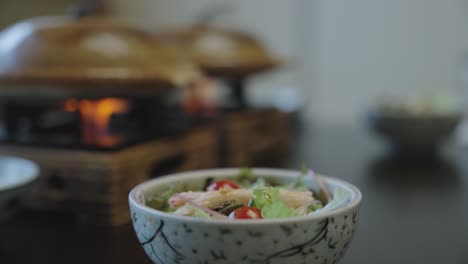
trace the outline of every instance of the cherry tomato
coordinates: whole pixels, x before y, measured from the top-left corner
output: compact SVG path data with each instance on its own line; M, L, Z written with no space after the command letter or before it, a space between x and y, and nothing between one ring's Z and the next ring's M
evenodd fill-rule
M241 207L232 212L229 216L230 219L262 219L261 209L260 211L258 208L252 207Z
M230 180L220 180L215 182L214 182L207 187L207 191L213 191L218 190L222 188L239 189L239 187L234 181Z

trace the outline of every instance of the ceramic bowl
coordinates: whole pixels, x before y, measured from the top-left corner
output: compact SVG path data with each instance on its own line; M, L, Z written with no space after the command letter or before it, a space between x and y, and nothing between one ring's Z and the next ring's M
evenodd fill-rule
M229 178L238 175L240 169L213 169L209 170L181 173L159 178L142 183L133 189L129 196L129 200L133 225L141 245L154 263L178 263L185 264L208 263L233 263L335 263L342 257L349 246L356 227L361 196L360 191L352 185L343 181L327 177L322 178L334 197L333 201L322 210L307 216L280 219L256 220L218 220L195 218L173 215L145 206L142 197L155 194L166 189L169 184L175 182L185 182L194 186L202 186L207 177ZM300 172L296 171L273 169L253 169L253 174L259 176L268 176L283 181L290 181L298 176ZM319 187L312 178L305 178L303 182L314 191Z
M384 138L388 140L395 149L400 152L411 153L425 153L437 151L438 147L453 134L457 126L462 119L462 115L458 113L435 114L427 115L418 115L387 113L376 111L369 113L369 122L372 129Z
M6 221L10 217L19 209L22 201L27 194L32 184L39 176L39 169L37 165L30 161L20 158L0 156L0 222Z

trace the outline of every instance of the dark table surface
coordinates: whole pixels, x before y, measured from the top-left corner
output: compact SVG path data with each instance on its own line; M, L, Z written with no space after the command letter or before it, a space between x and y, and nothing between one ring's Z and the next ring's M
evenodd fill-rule
M464 264L468 263L468 150L457 147L447 148L439 158L426 161L404 161L391 158L382 143L364 128L354 128L338 125L303 127L298 136L287 167L298 169L303 162L319 172L346 180L358 186L363 194L363 203L360 213L360 224L350 249L341 263L348 264L377 263L381 264L432 263ZM131 226L127 225L115 228L79 225L75 223L72 217L65 215L27 211L18 215L5 224L0 224L0 264L15 263L57 264L70 263L150 263L137 241Z

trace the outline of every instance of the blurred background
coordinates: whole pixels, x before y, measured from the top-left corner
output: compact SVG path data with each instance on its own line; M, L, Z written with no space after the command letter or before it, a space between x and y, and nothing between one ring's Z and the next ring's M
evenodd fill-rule
M461 0L437 1L370 1L362 0L351 3L344 1L261 1L242 1L200 0L189 2L180 0L172 1L149 1L141 0L134 2L111 0L102 2L107 14L127 23L152 33L164 32L194 25L206 14L214 13L210 24L224 28L251 33L272 52L289 60L287 66L274 72L252 77L249 81L249 99L252 103L261 105L270 104L281 90L291 89L294 94L300 97L299 104L305 104L308 117L327 122L346 122L354 124L380 95L411 96L426 91L442 91L458 95L463 85L462 70L468 36L465 32L467 5ZM16 1L2 1L0 26L4 28L22 19L40 16L62 14L80 1L58 1L50 0L39 2L20 0Z
M83 263L87 256L96 256L101 263L127 263L131 260L147 261L131 230L127 202L127 192L140 182L172 172L218 167L258 166L298 168L304 163L320 172L350 181L360 188L365 198L361 228L344 263L467 263L466 239L456 234L468 232L466 206L468 196L467 165L468 126L464 117L468 109L468 2L463 0L293 0L132 0L0 0L0 185L11 186L11 181L29 176L35 178L20 188L0 189L0 214L0 232L0 263L31 263L33 257L21 255L21 234L35 233L38 237L51 236L50 241L62 239L64 233L75 234L77 245L94 237L95 243L106 247L98 252L88 249L75 263ZM32 250L35 263L63 263L70 252L51 242ZM17 158L31 160L38 170L21 170ZM445 226L434 234L439 240L424 240L427 230L439 225ZM43 253L52 250L59 252L48 256ZM388 250L396 245L398 255ZM435 206L440 214L433 216Z

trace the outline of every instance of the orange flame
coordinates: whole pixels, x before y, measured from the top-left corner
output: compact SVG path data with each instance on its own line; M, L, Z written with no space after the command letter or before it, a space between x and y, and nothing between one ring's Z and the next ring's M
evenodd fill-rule
M94 145L104 147L111 147L123 141L123 137L114 135L109 135L108 131L109 129L110 119L113 114L126 113L129 109L129 105L127 101L123 99L113 98L103 98L105 99L93 100L82 99L84 100L69 99L64 102L63 107L64 110L70 112L80 112L82 125L81 123L82 140L85 145Z

